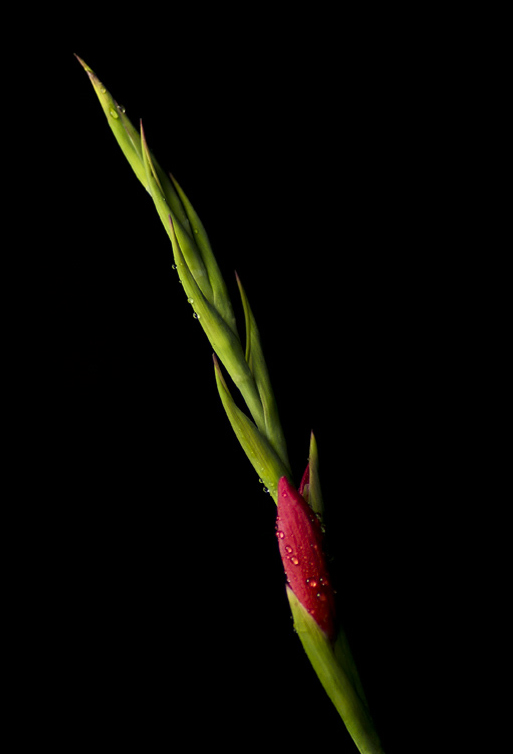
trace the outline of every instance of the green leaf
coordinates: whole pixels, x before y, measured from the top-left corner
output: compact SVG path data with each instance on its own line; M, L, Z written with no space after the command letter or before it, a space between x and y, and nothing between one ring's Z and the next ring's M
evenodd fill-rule
M226 368L230 376L240 391L258 427L263 429L264 423L263 410L253 377L246 362L240 341L216 310L203 294L190 270L186 262L174 231L174 222L169 218L175 262L187 296L194 309L198 319L215 352Z
M119 106L110 93L87 64L76 55L78 60L88 75L90 80L97 95L110 127L117 141L129 163L140 181L147 189L145 171L141 153L140 138L136 130L124 112L123 108Z
M290 473L262 433L255 425L236 405L229 391L216 358L214 357L215 373L218 390L224 407L233 429L242 447L260 478L269 491L273 499L277 503L277 489L279 479L283 476L289 477Z
M143 156L143 147L141 141L141 135L127 116L124 108L119 105L93 71L79 56L74 55L87 73L100 102L110 127L119 145L138 178L146 190L150 193ZM171 180L152 155L151 159L154 166L154 176L160 185L170 209L182 226L188 229L189 220ZM189 233L192 239L192 232L189 228Z
M147 145L143 128L141 123L141 137L142 153L147 185L149 191L153 199L160 218L171 241L176 237L178 243L186 265L203 295L209 301L213 301L213 293L204 263L194 242L184 226L179 221L169 205L166 198L159 175ZM172 225L169 220L170 215L172 219Z
M237 333L236 322L227 288L212 250L207 233L200 219L186 195L174 177L170 174L171 179L183 206L193 232L193 236L201 255L213 293L213 304L225 321L231 328L236 335Z
M319 465L317 443L313 432L311 432L310 440L309 459L309 479L308 502L310 506L322 519L324 510L322 494L320 485L319 472Z
M268 372L263 352L259 331L243 286L238 275L236 274L245 317L246 343L245 357L255 381L262 404L264 413L265 433L271 444L286 467L290 468L287 451L286 442L279 418L277 405Z

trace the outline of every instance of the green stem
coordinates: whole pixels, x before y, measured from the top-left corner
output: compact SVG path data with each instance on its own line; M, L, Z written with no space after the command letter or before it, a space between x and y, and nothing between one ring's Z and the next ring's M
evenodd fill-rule
M308 612L299 601L291 589L287 586L287 593L294 620L294 625L306 653L321 683L340 715L360 754L384 754L381 743L368 710L366 703L359 693L352 677L338 660L328 638Z

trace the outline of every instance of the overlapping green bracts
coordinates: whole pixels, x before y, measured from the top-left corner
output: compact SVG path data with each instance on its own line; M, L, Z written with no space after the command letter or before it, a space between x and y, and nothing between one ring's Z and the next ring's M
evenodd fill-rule
M241 445L259 477L276 503L278 480L283 476L290 477L290 472L269 441L245 413L238 408L229 391L216 358L214 358L217 385L222 402L232 427Z
M285 441L261 345L259 332L245 292L237 276L245 317L246 341L244 350L238 333L234 314L227 288L212 251L207 234L198 216L184 192L174 177L163 170L148 148L142 123L139 132L89 66L78 58L90 78L116 140L136 175L153 199L157 211L172 244L175 265L189 302L215 353L242 395L250 414L251 420L235 405L216 360L216 380L222 401L237 436L249 458L275 500L278 480L282 475L291 476Z
M257 325L241 282L238 275L236 275L245 315L246 347L245 358L254 377L264 414L265 434L278 454L288 466L286 444L278 413L277 407L261 345L260 337Z

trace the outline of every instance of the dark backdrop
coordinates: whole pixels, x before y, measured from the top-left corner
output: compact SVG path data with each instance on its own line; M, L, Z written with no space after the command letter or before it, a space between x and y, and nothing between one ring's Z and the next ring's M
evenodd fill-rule
M407 65L410 55L369 39L360 27L357 44L350 30L340 34L269 26L252 36L244 23L236 35L215 35L204 20L200 38L176 26L148 53L117 39L79 43L52 57L57 85L49 85L45 134L56 156L51 168L53 190L43 198L41 269L43 292L42 358L41 483L48 501L30 521L43 555L35 575L33 599L42 633L35 661L58 683L55 705L64 710L74 740L94 739L105 723L108 741L136 741L145 752L186 732L191 744L218 741L234 752L272 740L302 751L328 737L344 752L354 748L310 667L293 631L274 534L275 511L233 435L216 391L210 347L172 271L171 247L152 204L118 149L89 81L72 54L80 54L136 122L141 116L151 149L180 182L204 222L243 328L234 271L240 275L257 318L298 482L306 463L311 429L318 439L329 545L341 619L350 638L386 751L412 751L408 732L426 726L421 687L434 668L426 635L439 632L439 607L432 581L432 534L439 554L446 544L435 520L453 492L442 480L450 463L454 417L444 409L451 392L451 335L444 324L452 275L440 226L448 205L434 190L444 102L432 109L428 64Z

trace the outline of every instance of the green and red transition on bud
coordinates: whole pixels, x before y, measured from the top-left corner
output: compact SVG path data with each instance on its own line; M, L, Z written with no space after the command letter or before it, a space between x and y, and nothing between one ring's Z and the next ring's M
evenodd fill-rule
M297 598L333 643L335 639L335 600L323 547L323 534L320 521L303 496L307 496L309 474L308 465L298 491L285 476L280 478L278 484L276 531L280 552L288 584Z

